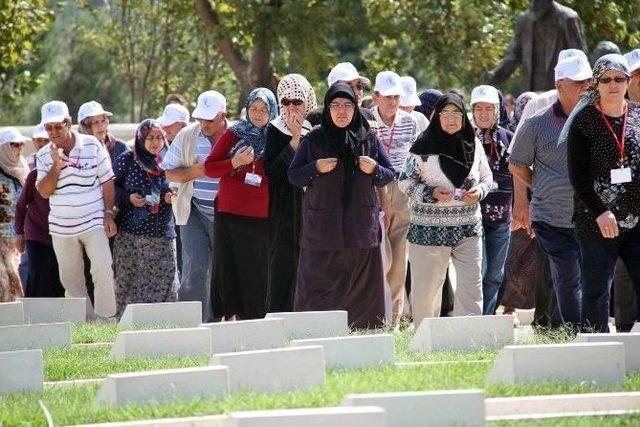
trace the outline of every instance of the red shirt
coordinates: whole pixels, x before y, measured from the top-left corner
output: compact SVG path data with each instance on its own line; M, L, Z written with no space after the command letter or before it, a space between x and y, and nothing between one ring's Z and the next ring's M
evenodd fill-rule
M263 157L250 164L234 169L229 154L231 150L239 140L237 136L227 129L215 143L204 164L205 174L212 178L220 178L219 189L216 198L216 210L220 212L251 217L264 218L268 217L268 208L269 200L267 176L264 171L264 162ZM261 186L255 186L245 183L245 177L246 173L254 173L262 177Z

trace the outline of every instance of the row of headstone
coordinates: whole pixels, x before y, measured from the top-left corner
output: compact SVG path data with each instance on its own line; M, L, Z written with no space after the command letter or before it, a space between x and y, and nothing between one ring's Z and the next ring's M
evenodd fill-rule
M17 301L5 303L0 303L0 326L64 322L79 323L86 323L86 298L23 298Z

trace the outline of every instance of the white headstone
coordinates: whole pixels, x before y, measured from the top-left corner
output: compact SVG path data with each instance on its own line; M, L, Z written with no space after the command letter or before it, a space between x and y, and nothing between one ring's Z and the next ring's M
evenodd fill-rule
M384 409L388 426L399 427L436 427L461 426L472 427L485 425L485 403L483 390L450 390L446 391L412 392L357 394L346 396L341 406L376 406Z
M394 360L395 341L393 335L389 334L373 334L369 335L356 335L341 337L292 340L291 346L302 346L319 345L324 348L325 360L327 367L334 368L354 369L392 364Z
M17 301L15 302L10 302L0 303L0 326L17 325L24 324L24 314L23 305L21 301Z
M336 407L318 408L260 411L252 411L232 413L228 416L227 427L233 427L386 427L384 409L376 407L360 407L356 408Z
M623 343L606 342L608 343L579 343L509 346L502 349L492 369L487 376L486 380L487 384L502 383L540 383L552 381L572 383L586 383L600 386L605 385L621 385L625 379L625 352Z
M342 336L349 334L348 321L348 316L346 311L338 310L336 311L317 311L295 312L284 312L268 313L264 318L282 318L285 322L285 333L288 338L295 339L316 338Z
M632 328L631 331L632 332L637 333L635 332L640 333L640 322L636 322Z
M574 342L620 342L624 344L625 348L625 365L627 374L631 374L640 370L640 332L636 333L579 333Z
M110 358L115 359L130 357L150 357L154 358L170 356L179 357L211 356L211 332L209 328L203 327L196 328L186 328L151 330L137 331L128 331L119 333L110 353Z
M23 350L61 348L66 347L71 345L71 324L67 322L61 323L39 324L12 325L0 327L0 351L8 351Z
M229 367L230 391L234 392L244 390L260 393L265 393L277 391L289 391L300 390L315 386L323 385L325 381L325 364L323 348L319 345L318 346L304 347L214 354L211 360L210 365L221 365Z
M22 301L24 308L25 322L30 323L48 323L61 322L86 323L87 303L87 298L23 298Z
M44 377L43 368L43 353L41 349L31 350L0 352L0 395L16 392L33 392L42 390Z
M236 321L210 323L202 324L201 326L210 328L212 332L212 353L218 353L257 350L285 347L286 339L283 319L274 318L272 319L267 319Z
M221 366L202 367L113 374L109 375L102 383L96 399L97 403L115 406L132 403L139 404L146 404L154 401L161 402L168 402L178 400L187 401L199 397L204 398L226 398L229 389L228 368Z
M466 352L484 349L499 349L514 342L513 318L509 315L491 315L489 316L472 316L429 318L423 319L410 343L409 349L414 352L433 352L447 350Z
M176 327L187 328L194 327L198 327L202 321L201 301L189 301L185 302L150 303L130 304L127 305L118 325L123 328Z

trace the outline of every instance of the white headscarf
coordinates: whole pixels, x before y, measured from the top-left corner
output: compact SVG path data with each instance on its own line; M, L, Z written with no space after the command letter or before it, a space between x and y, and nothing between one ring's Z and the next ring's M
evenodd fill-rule
M13 177L19 181L23 185L30 170L25 158L21 155L15 156L10 143L0 145L0 168L4 173Z
M315 93L313 88L305 77L299 74L290 74L283 77L279 83L277 89L277 96L279 105L283 99L296 100L303 100L305 109L303 113L305 117L312 111L317 108L317 103ZM287 113L285 109L281 107L281 112L279 116L271 122L274 126L286 135L293 135L287 126ZM311 130L312 126L306 119L302 126L301 136L304 136Z

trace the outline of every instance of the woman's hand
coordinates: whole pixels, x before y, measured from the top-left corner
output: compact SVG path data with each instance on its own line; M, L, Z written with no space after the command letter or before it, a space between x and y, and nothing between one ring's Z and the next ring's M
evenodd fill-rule
M435 187L432 193L432 197L436 199L437 201L441 203L445 203L450 202L453 198L454 193L453 190L447 188L441 187Z
M255 160L255 156L253 148L249 146L246 146L239 149L235 154L232 159L232 165L234 169L251 163Z
M316 160L316 168L318 172L324 174L332 171L336 168L338 160L337 158L322 158L324 159L320 159Z
M146 203L146 198L142 196L137 193L132 193L129 198L132 205L139 208L144 207Z
M16 243L16 247L19 252L22 253L25 251L25 247L26 247L24 234L17 234L16 237L15 241Z
M466 191L462 199L463 203L468 204L470 204L477 203L480 199L482 193L479 187L474 187L467 191Z
M377 162L373 159L367 156L359 156L358 163L358 165L361 171L368 175L372 174L374 172L377 165Z
M614 215L611 211L606 211L596 218L596 221L599 227L601 233L604 238L613 239L619 235L619 231L616 219Z
M174 196L173 192L171 191L167 191L164 195L164 200L166 204L172 204L172 200Z
M290 111L287 115L286 124L288 128L292 134L292 139L295 139L299 141L301 135L302 127L304 120L304 118L302 114L296 111Z

